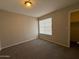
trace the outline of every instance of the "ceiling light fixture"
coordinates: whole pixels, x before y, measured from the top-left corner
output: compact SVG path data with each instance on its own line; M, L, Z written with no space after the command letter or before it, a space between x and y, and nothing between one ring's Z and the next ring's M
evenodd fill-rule
M29 1L31 0L27 0L23 3L27 6L25 7L31 7L32 6L32 2Z

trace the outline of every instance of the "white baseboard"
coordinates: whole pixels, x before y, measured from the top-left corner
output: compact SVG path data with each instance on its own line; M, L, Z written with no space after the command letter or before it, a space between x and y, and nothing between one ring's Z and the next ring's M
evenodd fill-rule
M57 42L51 41L54 43L60 45L64 47L68 47L69 49L70 46L66 44Z
M16 43L9 45L5 47L2 47L1 50L7 48L14 46L27 42L34 40L36 39L31 39L29 40L28 40Z
M45 40L47 41L48 41L52 43L54 43L58 45L66 47L70 47L70 46L57 42L55 42L51 40ZM46 39L42 39L44 40Z

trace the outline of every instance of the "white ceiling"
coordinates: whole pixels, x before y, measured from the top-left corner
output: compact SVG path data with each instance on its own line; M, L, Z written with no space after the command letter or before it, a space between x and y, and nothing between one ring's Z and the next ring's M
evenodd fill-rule
M27 15L35 17L39 17L51 12L52 12L58 9L63 8L65 7L76 3L79 2L79 0L31 0L33 4L31 8L29 8L25 7L23 3L24 3L25 0L0 0L0 9L6 10L12 12L14 12Z

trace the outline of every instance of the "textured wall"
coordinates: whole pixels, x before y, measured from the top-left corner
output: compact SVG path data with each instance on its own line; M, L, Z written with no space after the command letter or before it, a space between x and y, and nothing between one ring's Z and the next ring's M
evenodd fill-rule
M38 35L38 22L37 18L32 17L18 14L5 11L0 10L0 20L1 24L0 22L1 28L0 27L1 34L0 32L1 38L1 42L2 48L4 48L15 44L20 42L24 42L25 40L25 42L29 40L36 39Z
M79 9L79 4L75 4L75 5L70 6L56 11L43 16L39 18L39 21L46 18L52 17L53 19L52 24L53 22L52 28L53 26L52 30L53 28L52 33L53 31L52 39L53 40L51 40L47 38L46 40L50 40L50 41L55 43L61 45L68 47L70 46L70 25L69 12L73 11L71 10ZM43 34L43 38L42 35L40 38L44 39L45 36ZM41 35L40 33L39 35ZM46 35L46 37L47 37L47 36Z

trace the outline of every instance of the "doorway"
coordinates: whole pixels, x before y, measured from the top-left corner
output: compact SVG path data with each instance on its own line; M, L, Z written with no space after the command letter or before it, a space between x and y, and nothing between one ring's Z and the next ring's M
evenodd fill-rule
M75 10L70 13L70 47L79 47L79 9L77 10Z

